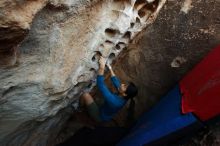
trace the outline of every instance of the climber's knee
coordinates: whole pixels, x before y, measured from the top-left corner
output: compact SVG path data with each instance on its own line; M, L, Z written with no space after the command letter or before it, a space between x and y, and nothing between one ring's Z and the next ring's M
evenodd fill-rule
M84 104L89 105L94 102L94 100L90 94L89 93L85 93L81 96L81 100L82 99Z

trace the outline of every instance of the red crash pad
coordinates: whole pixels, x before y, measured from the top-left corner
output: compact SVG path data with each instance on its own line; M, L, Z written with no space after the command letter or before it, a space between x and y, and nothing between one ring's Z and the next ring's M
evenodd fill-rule
M180 88L182 95L183 93L182 100L182 111L183 113L187 113L192 112L202 120L204 121L214 117L220 114L220 46L218 46L218 47L212 50L199 64L180 81Z

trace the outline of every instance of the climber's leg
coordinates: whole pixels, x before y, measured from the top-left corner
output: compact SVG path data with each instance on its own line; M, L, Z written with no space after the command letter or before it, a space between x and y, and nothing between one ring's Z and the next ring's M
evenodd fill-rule
M86 105L87 110L89 114L95 121L99 122L101 121L99 109L98 105L97 105L92 97L89 93L84 93L81 97L81 102L85 105Z

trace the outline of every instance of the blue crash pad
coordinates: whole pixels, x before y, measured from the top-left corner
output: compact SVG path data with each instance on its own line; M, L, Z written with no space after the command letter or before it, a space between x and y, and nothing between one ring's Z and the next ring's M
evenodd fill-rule
M149 111L144 114L137 122L128 135L120 141L117 145L118 146L139 146L146 145L159 140L178 131L182 131L182 129L188 129L185 127L187 127L196 123L200 123L199 124L201 128L201 123L196 119L194 115L190 113L188 114L182 114L181 111L181 96L179 86L177 85L164 97L162 98L160 102Z

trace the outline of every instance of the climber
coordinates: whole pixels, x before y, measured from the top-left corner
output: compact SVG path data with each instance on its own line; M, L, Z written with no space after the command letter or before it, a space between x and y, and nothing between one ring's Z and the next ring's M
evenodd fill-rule
M137 87L131 82L130 82L126 84L120 84L119 80L115 75L114 71L113 71L111 66L107 62L107 66L111 74L111 79L112 83L116 89L118 93L114 93L109 90L104 82L104 76L105 64L106 60L101 56L99 60L99 68L97 78L97 85L103 96L104 100L104 103L100 108L89 93L85 93L81 96L81 100L84 105L86 105L88 113L94 120L98 122L107 121L111 120L116 113L124 106L129 99L131 99L131 102L134 103L133 97L137 96L138 91Z

